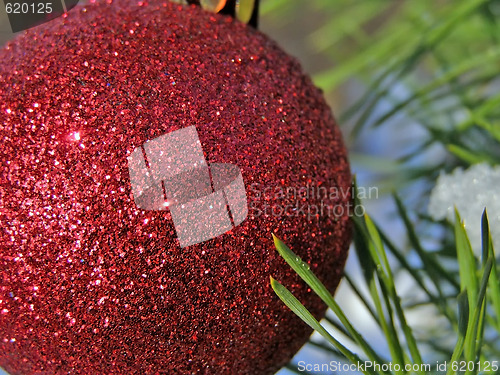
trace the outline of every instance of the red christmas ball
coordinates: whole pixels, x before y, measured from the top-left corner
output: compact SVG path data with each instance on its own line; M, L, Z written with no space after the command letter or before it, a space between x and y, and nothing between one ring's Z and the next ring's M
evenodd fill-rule
M295 61L264 35L230 18L161 1L139 3L128 1L88 5L71 11L66 16L30 30L0 50L0 197L1 217L0 246L0 365L11 374L272 374L285 364L307 340L311 332L273 293L268 278L272 275L288 287L319 318L326 308L278 255L271 241L273 231L298 253L333 292L340 280L350 239L349 210L351 176L342 137L322 96ZM190 170L186 166L182 188L192 188L187 177L212 167L210 188L228 211L240 205L232 214L229 231L216 216L205 215L211 207L194 214L184 207L206 196L195 189L169 208L141 207L142 185L137 187L131 160L146 160L154 140L167 139L163 146L186 161L197 151L204 157L202 169ZM183 242L180 227L197 231L202 220L218 226L213 234ZM218 182L214 170L218 164L232 165L227 171L233 178ZM172 146L177 135L187 133L188 146ZM178 186L165 180L162 186L168 192Z

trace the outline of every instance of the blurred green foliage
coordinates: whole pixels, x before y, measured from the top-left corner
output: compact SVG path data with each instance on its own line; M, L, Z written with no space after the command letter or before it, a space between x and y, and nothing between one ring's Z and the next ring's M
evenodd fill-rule
M346 86L355 81L363 86L356 101L338 115L340 124L349 129L350 136L355 139L363 129L385 126L390 119L401 118L401 127L413 120L426 129L426 137L416 140L420 144L398 160L403 175L411 181L418 177L435 178L438 170L449 170L459 165L468 165L485 161L492 164L500 163L500 93L500 0L429 0L407 1L383 0L314 0L308 1L262 0L263 15L277 21L295 15L304 7L317 16L316 27L307 37L313 51L329 62L328 68L314 75L314 82L328 94L343 92ZM410 168L413 158L418 157L437 144L447 150L449 157L429 165ZM373 110L382 101L392 104L382 112Z

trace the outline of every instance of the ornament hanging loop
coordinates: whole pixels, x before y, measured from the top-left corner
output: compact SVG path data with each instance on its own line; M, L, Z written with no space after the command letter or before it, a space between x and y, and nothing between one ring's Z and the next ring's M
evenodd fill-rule
M193 4L201 6L204 9L211 12L225 14L232 16L242 22L257 28L258 22L259 0L187 0L187 4Z

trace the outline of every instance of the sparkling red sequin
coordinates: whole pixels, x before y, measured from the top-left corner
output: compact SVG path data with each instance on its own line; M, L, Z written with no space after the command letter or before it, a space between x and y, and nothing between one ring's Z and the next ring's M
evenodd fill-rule
M94 4L71 11L67 16L31 30L0 50L0 365L12 374L271 374L285 364L307 340L310 330L281 303L269 286L270 274L285 284L320 317L325 308L275 252L270 235L273 231L305 259L333 291L340 279L350 237L348 216L306 215L299 208L282 215L258 215L265 207L301 204L321 204L317 196L293 198L276 196L274 190L312 186L335 187L347 192L350 185L350 173L341 135L321 94L302 72L300 66L264 35L226 17L205 13L196 7L184 8L167 2L137 3L124 0L110 4ZM183 249L179 248L169 211L142 211L133 204L126 160L132 149L155 137L191 125L196 125L207 159L240 167L248 194L249 215L246 221L218 238ZM331 204L347 205L349 196L328 199Z

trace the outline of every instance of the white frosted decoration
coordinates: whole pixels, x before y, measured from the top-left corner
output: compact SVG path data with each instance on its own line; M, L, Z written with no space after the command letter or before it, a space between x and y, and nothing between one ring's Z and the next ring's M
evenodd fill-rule
M475 165L464 171L462 168L457 168L450 174L441 174L438 179L436 185L431 193L428 211L431 217L436 220L440 220L446 218L453 223L455 219L454 208L456 206L465 225L473 250L478 257L481 253L481 218L484 208L487 208L491 234L495 249L500 250L500 167L492 167L485 163Z

